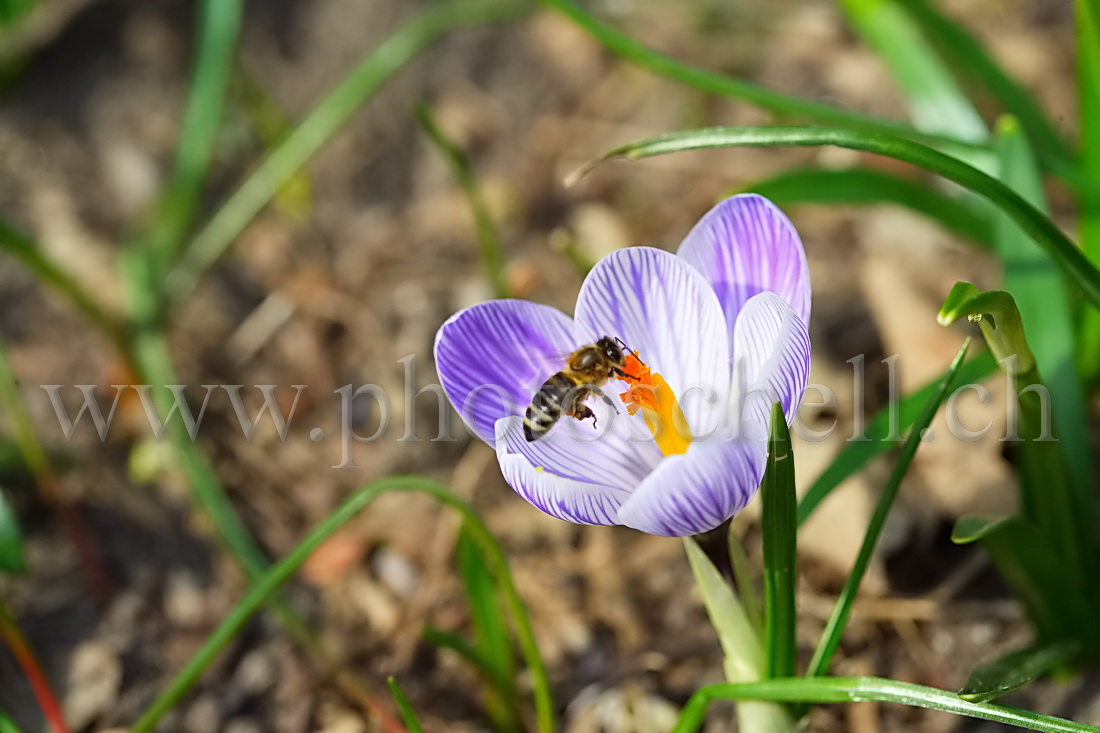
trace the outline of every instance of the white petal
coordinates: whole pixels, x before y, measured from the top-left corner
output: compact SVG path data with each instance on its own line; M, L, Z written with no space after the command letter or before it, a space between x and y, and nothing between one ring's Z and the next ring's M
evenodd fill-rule
M598 525L617 525L618 509L629 494L624 488L602 485L596 482L560 476L540 465L531 463L525 456L509 452L504 436L500 435L497 441L497 455L504 478L513 489L530 503L544 512L559 519L579 524ZM497 430L506 430L503 419Z
M676 394L693 434L697 436L708 434L724 421L730 380L729 340L723 314L716 295L704 278L689 265L670 253L650 247L634 247L614 252L599 262L586 278L579 294L575 318L577 340L592 342L603 336L622 339L653 371L661 374Z
M688 536L712 529L742 509L754 495L760 483L766 458L766 443L753 440L723 440L712 438L691 444L687 453L666 458L622 505L618 517L620 523L647 533L665 536Z
M806 326L786 302L772 292L758 294L747 301L735 324L734 345L734 388L731 394L734 414L742 414L742 429L746 435L766 436L772 403L781 402L789 426L793 420L804 396L809 374L811 348Z
M564 478L608 486L628 491L633 490L660 462L662 455L640 414L629 416L616 395L617 412L603 402L591 399L586 403L597 415L596 426L589 420L581 421L564 415L545 436L533 441L527 441L522 431L522 418L500 420L496 426L498 453L502 450L511 455L522 456L527 463Z

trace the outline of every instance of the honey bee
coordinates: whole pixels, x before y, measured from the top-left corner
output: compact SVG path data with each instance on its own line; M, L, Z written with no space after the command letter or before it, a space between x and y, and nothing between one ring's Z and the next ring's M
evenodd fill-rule
M607 383L613 376L628 378L632 376L623 370L624 362L624 352L630 352L620 339L604 336L594 344L586 345L567 357L565 368L550 377L535 394L526 411L524 422L524 434L528 442L542 438L564 415L581 420L591 418L596 426L596 415L584 402L589 396L596 396L614 408L613 401L598 388Z

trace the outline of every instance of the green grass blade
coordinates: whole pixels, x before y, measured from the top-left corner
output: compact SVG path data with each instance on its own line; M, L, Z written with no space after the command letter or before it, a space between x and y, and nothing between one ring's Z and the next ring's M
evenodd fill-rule
M964 687L957 694L966 701L976 703L990 702L1007 693L1022 687L1038 677L1066 664L1072 659L1077 650L1073 644L1062 643L1057 644L1034 646L1014 651L988 664L980 666L970 674Z
M850 614L851 608L903 478L923 439L923 435L948 393L969 347L969 338L960 349L951 366L914 425L896 464L879 498L857 557L843 587L806 673L807 677L820 676L826 674Z
M486 710L497 731L522 731L522 719L516 706L515 667L508 626L500 607L492 576L482 557L476 542L463 527L458 538L456 556L468 603L478 656L490 671L487 680Z
M634 142L612 149L571 176L572 181L609 157L626 156L634 159L690 150L736 146L768 147L773 146L835 146L883 155L916 165L950 180L983 196L1001 209L1026 231L1051 259L1055 260L1093 303L1100 304L1100 272L1061 231L1050 219L1002 182L959 160L920 143L887 134L837 128L783 127L715 127L677 132Z
M1086 592L1088 580L1082 578L1080 567L1067 559L1060 547L1036 522L1017 516L1002 523L983 535L980 540L982 547L1027 610L1039 644L1070 643L1083 649L1085 654L1093 658L1100 647L1100 629L1095 622L1098 614L1094 597Z
M1046 528L1051 538L1069 546L1068 558L1086 566L1082 582L1090 582L1095 566L1092 540L1096 515L1092 479L1094 468L1089 445L1084 393L1076 366L1076 339L1067 286L1062 274L1013 221L1003 214L997 214L995 245L1004 263L1004 283L1016 302L1039 373L1050 394L1050 414L1061 451L1029 441L1023 447L1068 467L1069 485L1066 491L1053 492L1050 476L1065 474L1061 466L1040 466L1034 474L1035 481L1027 480L1029 473L1021 471L1021 490L1025 493L1024 506L1039 506L1062 500L1066 508L1051 515L1063 518ZM1042 182L1021 129L1014 119L1005 117L998 124L996 149L1003 168L1001 178L1041 210L1045 209Z
M33 9L38 5L38 0L0 0L0 30L15 24L23 18Z
M1001 723L1046 733L1100 733L1100 728L1002 705L988 703L978 704L965 701L952 692L906 682L870 677L831 677L815 678L772 679L753 683L709 685L694 693L683 710L673 733L690 733L699 730L709 704L716 700L761 700L810 703L886 702L934 710Z
M292 121L275 98L260 81L243 69L238 67L235 77L235 97L248 117L251 126L264 150L270 150L277 146L293 129ZM273 195L273 207L288 220L297 223L307 220L313 210L313 187L307 168L300 168Z
M23 550L22 537L17 518L3 491L0 489L0 572L20 575L26 573L26 564Z
M984 516L980 515L965 515L958 518L952 529L951 541L956 544L967 544L977 541L994 532L1005 523L1013 520L1013 516L1003 515Z
M16 724L8 715L1 711L0 712L0 733L22 733L21 729Z
M464 194L474 219L482 264L496 298L510 298L505 272L505 260L499 235L475 180L469 161L463 152L439 127L430 109L424 105L418 105L416 109L417 120L429 138L443 157Z
M389 492L419 491L430 496L461 514L473 539L477 542L496 581L510 613L533 684L539 733L553 733L555 716L547 673L540 656L528 614L511 578L506 559L498 543L473 508L443 485L426 478L413 476L397 476L378 480L356 491L304 538L295 548L260 577L247 594L224 619L169 685L145 711L131 729L131 733L148 733L194 684L250 619L294 574L314 550L379 495Z
M14 257L39 281L67 300L114 344L119 345L123 343L123 329L121 320L106 310L88 291L44 253L35 241L0 217L0 248Z
M408 700L393 676L389 676L387 680L391 693L404 721L408 733L423 733L423 729L417 717Z
M168 266L177 254L197 209L203 185L207 177L219 130L226 93L233 65L243 3L239 0L203 0L199 6L198 36L194 69L172 171L151 228L146 237L143 246L153 251L161 268Z
M765 627L766 677L792 677L796 671L797 652L795 630L795 595L797 578L796 537L796 502L794 462L789 431L781 404L777 403L773 406L766 468L761 487L765 602Z
M449 649L453 651L466 661L472 665L488 679L492 679L496 671L491 664L484 659L475 645L460 634L443 630L429 625L422 628L421 637L427 642L437 647Z
M924 38L915 22L895 0L840 0L840 4L855 29L889 66L902 91L915 127L923 131L954 136L970 142L984 142L989 136L986 125L954 81L953 77Z
M559 12L613 53L651 72L689 86L718 95L746 101L776 113L819 122L877 131L921 139L962 144L967 144L956 136L941 136L920 131L905 123L861 114L794 96L780 93L737 79L689 65L646 47L634 39L601 22L572 0L540 0L543 4Z
M1096 0L1076 0L1078 107L1080 138L1080 173L1085 179L1088 188L1078 188L1078 204L1080 211L1080 241L1086 256L1100 267L1100 201L1083 196L1088 191L1100 191L1100 3ZM1082 315L1080 330L1080 369L1087 379L1094 382L1100 374L1100 309L1087 306Z
M758 193L779 204L893 204L906 207L933 220L948 230L983 248L989 248L992 235L992 226L990 221L965 203L941 193L922 183L870 168L853 168L838 170L808 168L782 173L774 177L739 187L738 191L750 191Z
M451 0L423 12L391 35L358 63L313 109L299 125L253 171L190 242L177 266L173 269L166 284L171 302L178 302L189 294L203 274L221 255L291 176L315 154L366 100L370 98L391 76L439 37L454 29L506 19L514 16L522 9L518 4L499 0Z
M249 578L257 579L268 569L269 561L240 519L213 469L202 453L201 447L192 441L178 420L172 422L167 429L168 438L181 467L187 476L190 489L196 501L210 518L221 541L242 566ZM146 330L135 335L131 353L135 370L142 383L156 385L180 384L172 364L165 335L156 330ZM165 401L169 396L167 390L153 390L154 401L161 414L168 414L168 405Z
M1020 119L1030 139L1041 152L1071 164L1074 157L1073 151L1032 96L1003 70L973 35L959 24L944 15L928 0L904 0L905 9L944 54L959 73L970 76L999 101L1006 111Z
M884 440L892 431L891 424L894 419L889 405L876 414L863 434L868 440L850 440L814 483L800 501L797 513L799 525L806 521L819 504L842 482L859 471L874 458L896 447L897 443ZM897 406L896 426L902 431L909 430L924 407L933 397L946 377L946 373L903 398ZM959 383L966 384L978 383L997 372L998 366L989 351L983 351L975 357L965 362L959 370L957 378Z

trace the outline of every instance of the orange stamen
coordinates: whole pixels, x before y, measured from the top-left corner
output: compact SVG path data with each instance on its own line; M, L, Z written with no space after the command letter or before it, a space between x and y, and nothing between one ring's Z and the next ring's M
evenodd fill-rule
M626 406L629 414L634 415L640 409L664 456L686 453L692 438L690 429L672 390L660 374L652 371L638 357L637 351L625 355L623 370L630 376L623 378L631 387L619 396Z

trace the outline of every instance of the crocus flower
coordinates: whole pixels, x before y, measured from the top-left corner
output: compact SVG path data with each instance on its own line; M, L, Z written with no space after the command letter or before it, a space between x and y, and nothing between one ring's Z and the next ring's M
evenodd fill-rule
M742 194L719 203L698 222L674 254L650 247L632 247L614 252L598 262L582 284L573 318L552 307L520 300L495 300L470 307L452 316L436 334L435 357L443 389L472 432L495 448L504 478L522 497L552 517L584 525L624 525L657 535L684 536L712 529L744 507L759 487L766 458L766 435L771 405L778 399L790 424L803 398L809 373L810 347L807 330L810 307L810 286L804 250L795 229L778 207L757 194ZM522 423L527 406L546 379L563 368L570 353L605 336L627 344L627 380L614 379L602 388L607 400L589 398L586 404L599 419L582 421L564 415L543 438L525 440Z

